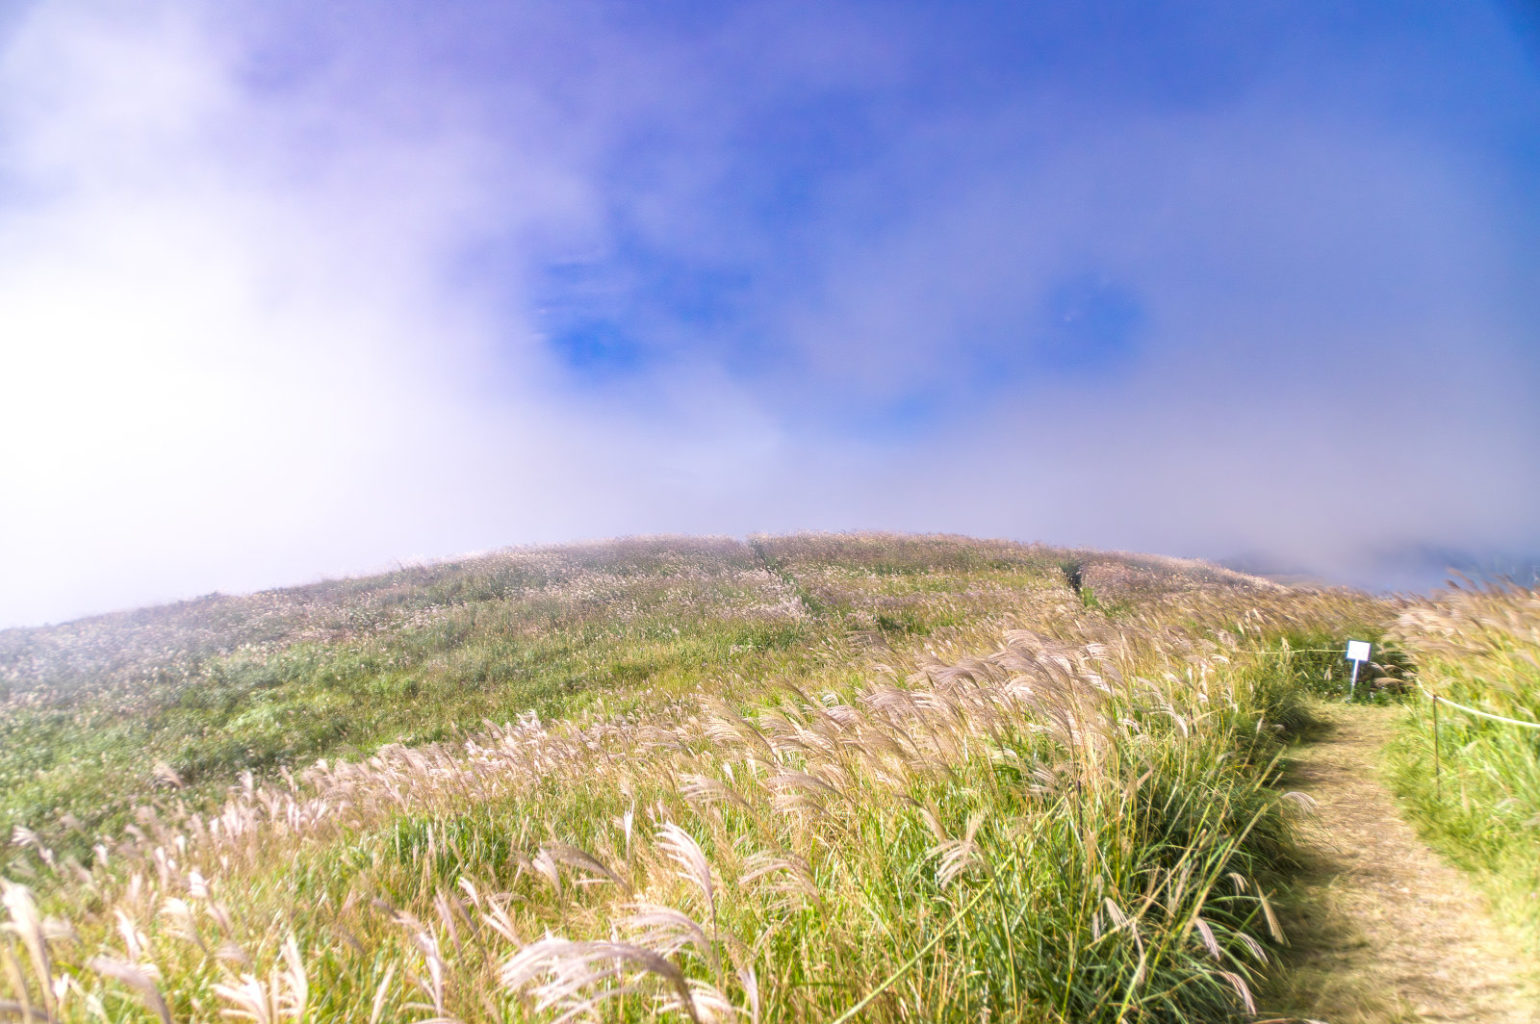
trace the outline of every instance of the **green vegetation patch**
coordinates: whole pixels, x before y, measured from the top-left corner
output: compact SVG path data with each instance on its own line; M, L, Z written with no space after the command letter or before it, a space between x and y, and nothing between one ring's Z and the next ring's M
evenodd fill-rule
M1441 703L1436 719L1428 691L1470 708L1522 722L1540 724L1540 594L1508 585L1479 590L1454 590L1405 610L1392 633L1416 657L1422 693L1415 695L1391 755L1392 780L1416 822L1440 850L1481 879L1501 910L1527 934L1532 953L1540 950L1540 814L1540 729L1485 719Z
M46 827L13 851L5 902L19 951L0 978L0 1000L59 1019L164 1020L221 1019L538 1021L570 1014L607 1020L884 1021L1223 1021L1243 1015L1279 944L1268 895L1292 867L1288 819L1274 785L1280 740L1298 723L1307 674L1282 650L1291 630L1337 636L1373 623L1384 608L1357 594L1295 592L1145 561L1120 578L1105 556L1095 565L1119 613L1086 603L1065 581L1061 551L955 539L846 536L623 545L561 553L512 553L452 571L412 570L305 595L298 610L262 594L267 641L223 643L200 633L196 656L171 653L96 683L74 674L69 692L7 705L13 728L53 728L47 748L10 769L57 787L32 794ZM57 813L81 792L117 814L82 826ZM251 632L220 603L231 636ZM150 759L166 762L158 794ZM95 855L68 858L101 836Z
M266 776L322 758L363 758L387 743L431 743L533 712L543 718L637 713L701 687L723 692L847 668L846 640L872 631L886 643L913 644L992 616L1012 615L1041 583L1039 550L1021 545L871 535L734 540L682 539L525 551L239 598L219 597L47 629L0 632L0 674L9 695L0 705L0 836L23 824L64 854L87 860L95 843L129 823L133 807L152 800L218 801L243 770Z

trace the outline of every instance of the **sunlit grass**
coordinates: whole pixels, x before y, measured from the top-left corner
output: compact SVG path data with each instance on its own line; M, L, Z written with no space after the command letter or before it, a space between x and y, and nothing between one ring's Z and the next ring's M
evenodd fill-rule
M264 762L232 750L188 772L209 782L163 794L83 858L48 834L24 833L6 896L14 931L0 996L43 1018L341 1020L710 1019L779 1020L1220 1020L1242 1011L1277 939L1265 893L1289 866L1288 822L1273 780L1278 738L1297 717L1301 679L1277 645L1302 629L1339 634L1379 616L1380 606L1351 594L1290 592L1150 562L1119 578L1106 558L1102 586L1120 613L1086 605L1065 582L1057 552L944 538L804 537L672 550L667 543L585 553L579 567L481 569L463 586L442 573L418 584L341 585L324 615L376 625L207 656L190 680L133 708L152 722L182 721L189 756L233 735L295 736L342 708L338 734ZM224 803L208 803L220 772L255 767ZM402 611L345 612L386 592ZM83 687L82 702L114 700L112 687Z
M545 717L623 714L707 685L719 694L777 679L807 679L849 672L850 647L914 646L939 631L1001 620L1054 582L1036 548L938 538L846 537L652 541L500 553L465 562L237 598L217 598L52 628L0 632L0 836L21 823L84 859L98 831L120 829L134 805L174 784L185 798L217 799L241 770L265 774L323 756L361 757L387 743L432 743L531 711Z

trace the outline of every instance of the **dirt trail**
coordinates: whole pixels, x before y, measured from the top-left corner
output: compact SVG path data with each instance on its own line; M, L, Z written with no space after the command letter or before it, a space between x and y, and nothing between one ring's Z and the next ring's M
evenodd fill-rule
M1304 904L1295 914L1291 992L1283 997L1293 1011L1337 1024L1398 1021L1463 1022L1471 1024L1540 1024L1540 998L1525 980L1525 969L1469 880L1427 848L1398 813L1394 800L1378 776L1379 753L1392 733L1397 712L1393 709L1336 707L1323 711L1330 723L1319 741L1303 747L1294 758L1289 785L1310 795L1318 806L1302 830L1308 857Z

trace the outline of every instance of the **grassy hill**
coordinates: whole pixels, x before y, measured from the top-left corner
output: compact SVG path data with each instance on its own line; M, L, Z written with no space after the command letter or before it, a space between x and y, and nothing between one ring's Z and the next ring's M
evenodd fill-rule
M1300 702L1343 635L1379 637L1404 609L1354 592L1289 588L1199 563L943 537L818 535L737 540L655 540L507 552L377 576L0 633L0 824L15 834L3 873L15 935L0 998L43 1019L480 1020L578 1018L720 1020L1219 1020L1244 1009L1279 940L1266 892L1291 870L1287 804L1273 787L1277 745L1301 719Z
M1009 623L1050 622L1097 605L1194 585L1265 587L1263 582L1192 564L1103 558L1022 545L939 538L836 537L630 541L595 546L509 551L471 559L240 597L219 596L43 628L0 631L0 836L22 823L84 857L102 828L121 828L131 807L159 792L221 793L243 770L264 773L326 757L358 758L387 743L424 744L518 717L624 716L705 686L721 697L762 690L769 682L853 680L864 668L861 654L966 631L997 633Z

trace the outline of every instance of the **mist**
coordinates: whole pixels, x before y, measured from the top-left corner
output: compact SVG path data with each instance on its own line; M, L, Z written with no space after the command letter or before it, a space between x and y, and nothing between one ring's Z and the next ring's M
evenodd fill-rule
M111 4L30 2L0 17L0 626L32 624L215 591L247 591L494 547L635 534L864 529L942 531L1260 563L1361 586L1428 586L1452 563L1495 564L1540 553L1540 114L1540 72L1522 27L1499 5L1127 5L1118 17L905 5L508 5L159 4L130 13Z

